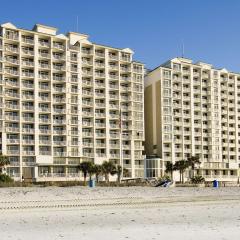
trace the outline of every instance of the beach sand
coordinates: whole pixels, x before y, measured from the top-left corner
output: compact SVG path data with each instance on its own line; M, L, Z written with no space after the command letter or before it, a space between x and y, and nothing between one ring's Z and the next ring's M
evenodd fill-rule
M65 188L53 187L45 188L0 188L0 240L11 239L27 240L78 239L84 240L93 239L171 239L186 240L190 239L227 240L236 240L240 238L240 188L162 188L140 187L118 188L98 188L90 189L86 187L73 187Z

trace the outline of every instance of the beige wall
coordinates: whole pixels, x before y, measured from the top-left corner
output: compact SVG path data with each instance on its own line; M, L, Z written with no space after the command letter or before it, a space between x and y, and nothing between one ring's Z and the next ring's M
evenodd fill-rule
M145 150L147 155L152 154L153 152L153 103L152 105L153 97L153 88L151 84L150 86L146 87L145 90L145 99L144 103L145 113Z
M161 92L161 81L157 81L154 88L156 91L156 103L154 107L156 112L156 133L155 131L157 143L154 144L157 144L157 152L158 156L162 158L162 119L161 112L162 104L161 97L162 99Z

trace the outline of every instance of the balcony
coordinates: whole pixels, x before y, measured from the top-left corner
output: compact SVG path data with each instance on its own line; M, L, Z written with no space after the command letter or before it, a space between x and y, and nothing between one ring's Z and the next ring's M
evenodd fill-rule
M13 110L19 110L19 105L15 104L10 104L6 103L5 106L7 108Z
M27 44L34 45L34 39L33 38L25 37L22 36L22 42L26 43Z
M109 59L114 60L119 60L119 56L115 54L111 54L110 52L109 57Z
M34 84L22 83L22 86L23 88L34 89Z
M34 73L30 72L22 72L22 75L23 77L34 78Z
M28 105L22 105L22 109L28 111L34 111L34 106Z
M123 81L131 81L131 78L130 77L122 76L119 78Z
M109 68L112 70L118 70L119 69L118 65L109 65Z
M41 151L40 149L39 154L40 155L51 155L51 151Z
M95 92L95 97L101 98L105 98L105 93L99 92Z
M97 123L99 122L95 123L95 127L98 128L105 128L106 126L106 124L104 123Z
M92 117L93 116L93 112L89 111L82 111L83 116L88 116Z
M14 47L7 45L5 45L5 51L11 52L14 53L19 53L19 48L18 47Z
M19 121L20 117L19 116L11 115L5 115L5 120L12 121Z
M93 106L93 102L91 101L84 101L83 99L82 104L82 105L92 107Z
M99 112L101 113L95 113L95 117L98 118L105 118L106 116L106 114L104 113Z
M10 75L17 76L19 75L19 71L17 70L12 69L8 68L5 68L5 73Z
M19 133L20 132L20 128L16 127L7 127L5 128L6 132L13 133Z
M123 72L131 72L131 68L127 67L122 67L119 69Z
M110 74L109 73L109 78L114 80L118 80L119 78L119 76L118 75Z
M39 142L40 145L51 145L51 141L50 140L46 140L40 139Z
M53 103L66 103L66 99L64 98L53 98Z
M91 91L83 90L82 93L83 95L88 96L93 96L93 92Z
M32 117L22 117L22 121L27 122L34 122L34 118Z
M93 143L89 142L83 142L82 145L83 143L83 147L87 147L92 148L93 147Z
M59 71L65 71L65 66L61 65L53 65L53 69Z
M115 149L119 149L120 147L120 145L118 144L110 144L110 148Z
M84 127L92 127L93 126L93 122L83 121L82 124Z
M84 131L86 132L83 131L82 133L83 137L93 137L93 133L92 132L88 132Z
M105 103L95 103L95 106L101 108L105 108L106 107Z
M48 53L43 52L39 52L39 56L43 58L48 58L49 59L50 58L50 54Z
M39 84L39 89L42 90L50 91L50 86L48 85Z
M54 152L54 156L57 157L66 157L67 155L67 153L65 152Z
M119 108L119 106L114 104L111 104L108 106L112 109L118 110Z
M50 102L50 97L43 96L39 96L39 100L45 102Z
M57 43L53 43L53 48L55 48L59 50L65 50L65 46L62 44Z
M60 135L66 135L66 130L53 130L53 134Z
M93 62L89 60L83 59L82 62L83 66L84 65L92 66L93 64Z
M110 158L116 159L120 159L120 154L115 154L111 153L110 156Z
M6 62L17 65L19 64L19 60L14 58L11 58L7 57L9 58L5 58Z
M83 49L81 50L82 54L90 55L94 53L93 52L91 49Z
M119 88L119 86L114 84L110 84L109 87L111 89L118 90Z
M22 54L32 56L34 56L34 51L27 49L23 49L22 47Z
M20 153L20 151L18 150L7 150L7 155L19 155Z
M38 42L41 47L50 47L50 45L49 41L45 40L39 40Z
M53 124L57 124L61 125L66 124L66 120L60 119L54 119L53 122Z
M49 129L39 129L39 132L42 134L50 134L51 132L51 130Z
M59 81L63 82L67 79L65 77L53 76L53 80L55 81Z
M34 95L22 95L22 99L25 100L34 100Z
M53 141L53 145L58 146L66 146L66 141Z
M93 74L93 72L92 71L82 70L82 75L85 76L92 76Z
M39 123L44 123L42 124L47 123L51 123L51 119L47 118L39 118Z
M22 142L22 144L29 145L34 145L35 143L36 142L32 139L23 139Z
M29 156L34 156L35 155L35 151L22 151L22 155Z
M34 67L34 62L30 61L22 61L22 65L25 66L30 67Z
M118 100L119 99L119 95L109 94L109 98L114 100Z
M35 129L33 128L22 128L22 132L25 133L34 133L35 131Z
M20 142L20 140L18 139L7 139L7 144L19 144Z
M55 108L53 109L54 113L59 114L65 114L66 110L67 109L59 109Z
M83 157L87 157L92 158L94 157L94 153L87 152L83 152Z
M39 66L39 68L46 69L50 69L50 65L48 64L40 63Z

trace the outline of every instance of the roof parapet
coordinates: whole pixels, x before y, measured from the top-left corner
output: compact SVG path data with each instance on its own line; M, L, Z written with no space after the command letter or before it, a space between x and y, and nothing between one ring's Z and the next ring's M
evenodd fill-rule
M33 27L33 31L34 31L38 32L52 35L56 35L58 30L57 28L44 25L38 24L37 24Z

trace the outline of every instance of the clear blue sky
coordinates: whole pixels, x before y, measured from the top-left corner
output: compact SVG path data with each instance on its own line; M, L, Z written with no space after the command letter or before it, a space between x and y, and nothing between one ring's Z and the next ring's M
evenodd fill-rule
M181 55L181 42L184 41L186 57L211 63L218 67L225 67L229 70L233 71L240 72L240 0L83 0L18 0L6 1L1 0L1 11L0 22L11 22L22 28L31 28L36 23L40 23L58 27L62 34L70 30L75 31L77 26L76 20L79 15L79 28L80 32L89 34L91 41L120 48L131 47L135 52L135 59L144 62L148 68L153 68L171 58Z

